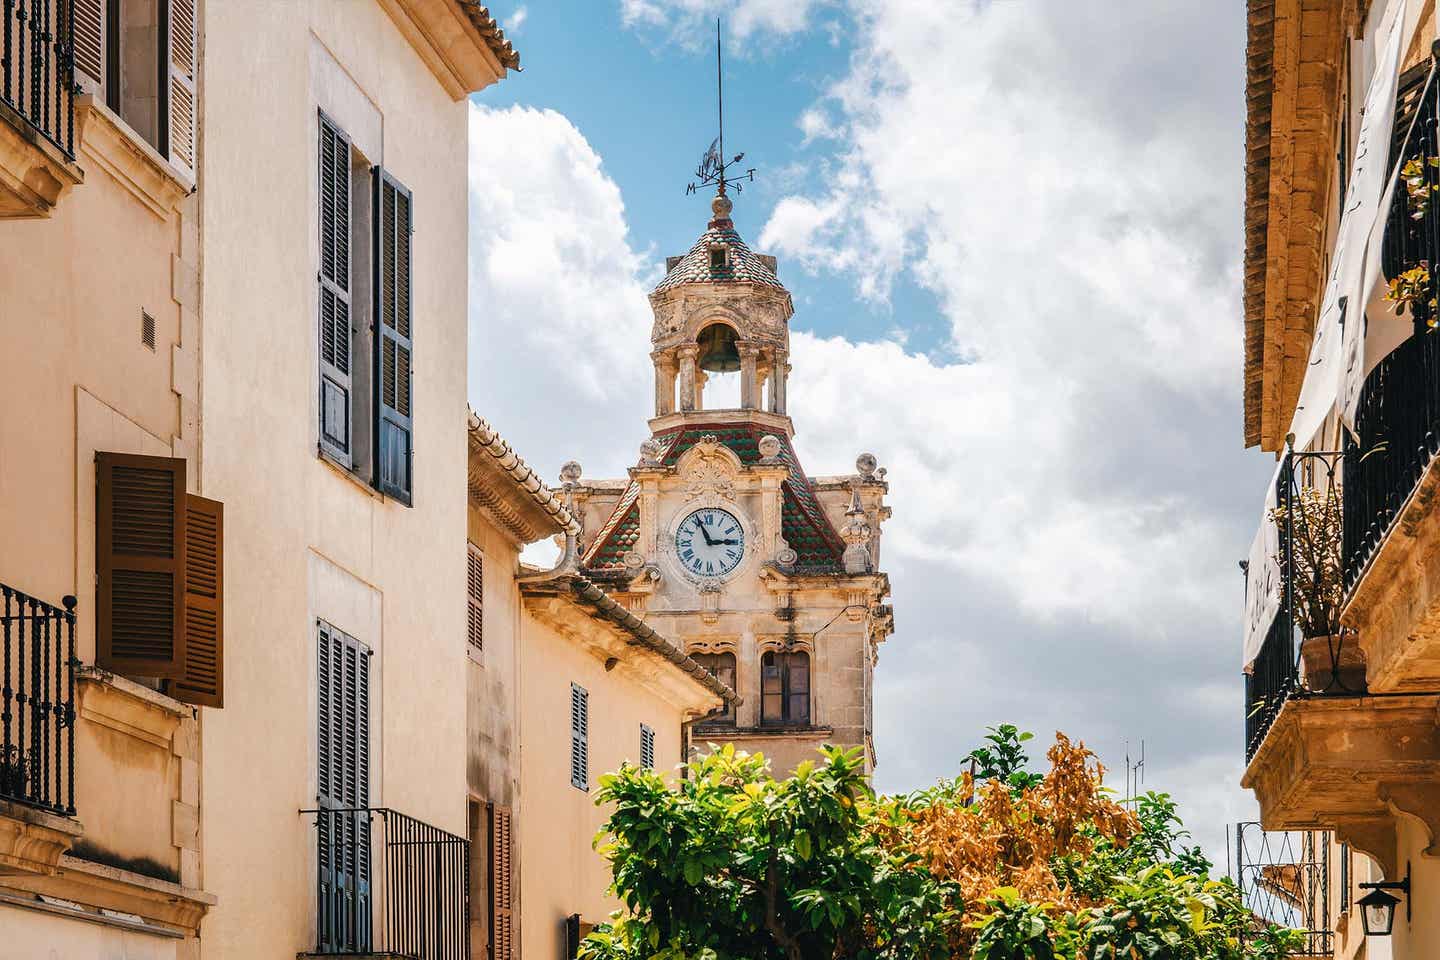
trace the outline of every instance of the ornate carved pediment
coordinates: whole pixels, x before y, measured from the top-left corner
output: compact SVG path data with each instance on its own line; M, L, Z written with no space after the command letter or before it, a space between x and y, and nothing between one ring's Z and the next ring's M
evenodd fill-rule
M717 497L734 501L734 482L743 467L739 458L719 441L713 434L707 434L677 461L677 473L683 481L686 496L691 499L703 497Z

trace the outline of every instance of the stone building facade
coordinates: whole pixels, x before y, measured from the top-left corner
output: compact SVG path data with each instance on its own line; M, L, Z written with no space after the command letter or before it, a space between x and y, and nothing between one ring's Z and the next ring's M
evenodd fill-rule
M777 278L775 258L753 253L734 229L731 199L721 191L712 202L712 219L688 253L667 261L667 274L651 294L655 401L650 433L626 479L587 481L570 465L575 502L583 530L580 563L586 574L739 692L744 702L696 725L693 742L727 743L771 756L777 774L791 769L825 743L862 747L874 766L872 679L879 647L893 629L888 579L879 562L887 483L873 456L861 453L852 476L809 477L797 458L788 401L790 294ZM705 381L718 373L739 373L739 407L706 409Z

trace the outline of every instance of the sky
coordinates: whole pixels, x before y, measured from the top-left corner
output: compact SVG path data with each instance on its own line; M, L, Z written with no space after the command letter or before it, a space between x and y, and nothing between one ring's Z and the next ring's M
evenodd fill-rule
M894 515L885 527L882 567L891 575L896 626L876 669L877 788L904 792L956 773L989 724L1014 723L1046 740L1056 729L1087 741L1123 785L1123 758L1146 744L1145 787L1174 793L1190 830L1223 865L1225 824L1253 817L1254 804L1242 789L1241 572L1273 459L1243 446L1240 298L1244 5L1179 0L499 0L490 5L521 53L524 71L472 98L470 150L471 402L548 478L573 457L591 478L619 477L636 461L652 399L647 292L663 274L664 256L685 252L706 225L708 195L686 196L695 165L715 134L714 16L725 14L726 152L744 152L757 177L736 200L734 221L752 248L775 255L795 302L789 403L800 456L810 474L848 474L862 449L886 466Z

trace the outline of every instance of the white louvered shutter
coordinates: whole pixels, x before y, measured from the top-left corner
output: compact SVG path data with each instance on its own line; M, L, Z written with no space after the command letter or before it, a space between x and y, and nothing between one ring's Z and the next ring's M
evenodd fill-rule
M165 24L167 47L160 52L166 58L168 77L164 115L161 119L166 131L165 151L172 163L193 177L196 164L197 64L196 0L164 0L162 9L168 7L168 17Z

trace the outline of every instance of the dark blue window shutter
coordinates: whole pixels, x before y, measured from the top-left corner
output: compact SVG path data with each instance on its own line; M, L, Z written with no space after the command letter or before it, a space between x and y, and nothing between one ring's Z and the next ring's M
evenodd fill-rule
M572 737L570 759L571 783L578 789L588 791L588 691L572 682L571 687L571 733Z
M382 168L374 168L375 201L375 280L374 369L375 458L375 487L409 505L413 502L412 337L412 193Z
M317 793L320 831L318 892L320 907L319 941L326 952L369 952L372 943L371 860L371 827L369 806L369 649L355 639L322 620L318 624L317 701Z
M347 467L351 465L351 251L350 140L323 112L319 117L319 230L318 313L319 367L319 439L321 449Z

